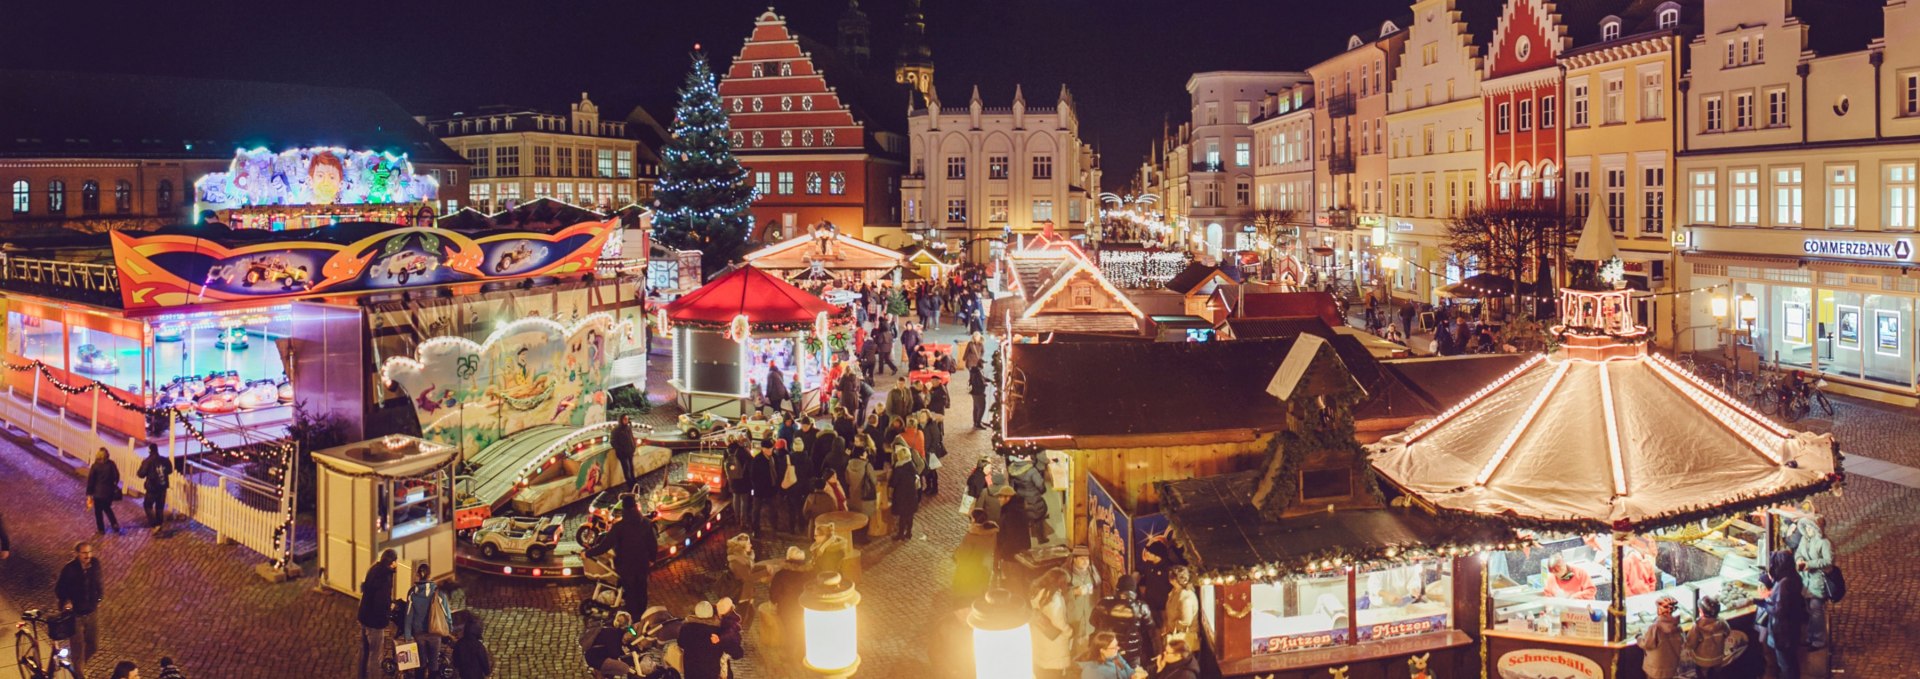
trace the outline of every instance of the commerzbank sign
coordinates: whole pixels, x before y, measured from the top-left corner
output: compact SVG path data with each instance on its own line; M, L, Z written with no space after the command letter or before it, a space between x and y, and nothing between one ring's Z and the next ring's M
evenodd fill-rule
M1899 261L1910 261L1913 257L1913 246L1909 239L1903 238L1890 241L1869 241L1808 238L1803 241L1803 251L1809 255L1832 256L1854 258Z

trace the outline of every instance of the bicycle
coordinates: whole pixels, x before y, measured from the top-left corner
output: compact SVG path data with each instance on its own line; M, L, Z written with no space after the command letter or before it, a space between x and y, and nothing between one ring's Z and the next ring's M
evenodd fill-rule
M36 609L22 612L20 622L16 623L15 646L15 658L21 679L81 679L69 658L70 648L61 642L73 633L71 618L57 615L51 617ZM46 628L47 645L50 651L43 659L41 628ZM56 625L65 626L65 634L56 636Z

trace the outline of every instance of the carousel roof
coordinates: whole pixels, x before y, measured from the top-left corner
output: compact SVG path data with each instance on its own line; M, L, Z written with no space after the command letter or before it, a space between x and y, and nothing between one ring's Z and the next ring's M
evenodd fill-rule
M810 322L823 312L832 315L839 313L841 309L754 266L739 266L667 305L664 309L670 321L676 323L722 324L731 322L736 316L745 315L752 324L784 324Z
M1741 509L1795 499L1823 491L1839 478L1832 437L1785 429L1665 359L1638 351L1606 362L1540 354L1459 404L1371 447L1373 464L1383 477L1437 512L1497 516L1515 523L1550 530L1585 531L1656 529Z

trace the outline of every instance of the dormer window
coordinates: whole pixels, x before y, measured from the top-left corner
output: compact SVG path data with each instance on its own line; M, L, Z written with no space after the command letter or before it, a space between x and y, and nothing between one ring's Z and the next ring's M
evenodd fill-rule
M1662 10L1658 13L1657 26L1661 29L1666 29L1678 26L1680 18L1680 10L1677 8L1667 8Z
M1616 40L1620 37L1621 29L1621 21L1616 17L1609 17L1601 23L1601 40L1606 41Z

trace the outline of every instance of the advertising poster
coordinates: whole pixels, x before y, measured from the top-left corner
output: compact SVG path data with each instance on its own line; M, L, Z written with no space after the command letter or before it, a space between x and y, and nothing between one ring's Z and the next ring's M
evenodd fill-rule
M1860 334L1861 310L1858 306L1842 305L1837 305L1837 343L1842 348L1857 350L1860 346Z
M1899 356L1902 352L1902 327L1901 316L1898 311L1882 310L1876 310L1876 350L1878 354L1886 356Z
M1562 651L1543 649L1523 649L1505 653L1499 657L1496 663L1498 679L1603 679L1607 676L1598 662L1584 656Z
M344 226L314 231L313 240L277 239L262 242L256 236L233 234L226 238L211 238L181 233L141 234L115 231L111 235L124 309L137 309L274 298L308 293L364 291L590 271L598 262L604 244L618 221L584 222L549 233L512 232L477 235L432 227L367 228L357 233Z
M1132 518L1132 553L1137 564L1150 545L1156 542L1165 543L1169 553L1177 552L1169 537L1169 521L1164 513L1155 513Z
M1784 337L1787 342L1797 344L1807 344L1809 340L1807 336L1807 309L1804 304L1793 302L1785 302L1783 306Z
M1089 473L1087 477L1089 519L1088 542L1095 566L1100 572L1103 582L1111 583L1128 570L1131 554L1128 538L1131 534L1131 520L1093 474Z

